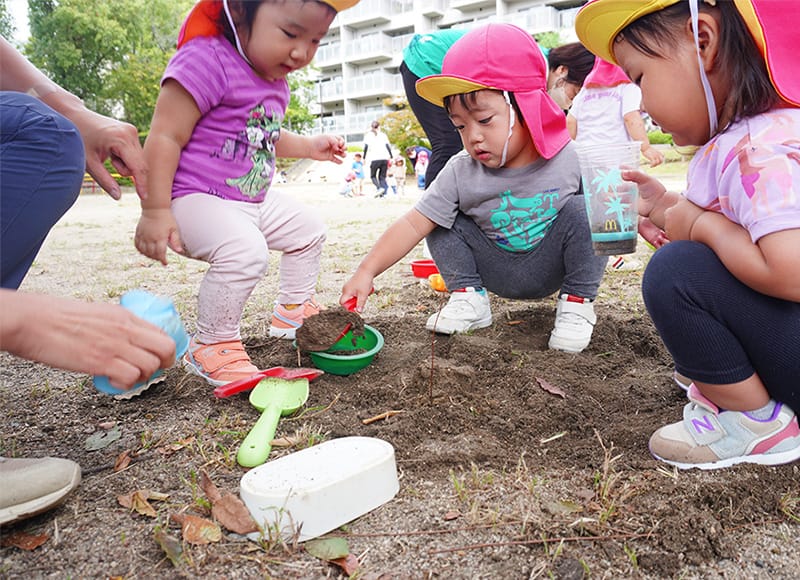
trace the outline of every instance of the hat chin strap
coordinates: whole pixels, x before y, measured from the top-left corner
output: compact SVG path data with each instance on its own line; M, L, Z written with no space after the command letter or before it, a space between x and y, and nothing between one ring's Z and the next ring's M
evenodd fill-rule
M718 120L715 102L713 92L704 69L704 65L701 57L698 32L699 21L698 16L698 0L690 0L689 3L693 29L693 33L697 56L701 82L702 84L706 101L709 121L709 137L711 138L716 134L718 126Z
M223 6L226 17L232 29L238 53L251 67L255 68L252 62L248 58L245 54L239 38L237 30L230 12L228 0L223 0Z
M503 95L509 108L509 129L507 138L505 142L501 156L500 167L502 167L506 164L509 143L512 135L515 122L515 111L510 99L508 91L503 91Z

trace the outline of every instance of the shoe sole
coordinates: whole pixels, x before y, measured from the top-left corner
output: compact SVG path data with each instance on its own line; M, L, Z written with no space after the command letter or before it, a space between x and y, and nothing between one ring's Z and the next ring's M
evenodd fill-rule
M799 448L781 452L766 454L750 455L718 460L714 462L698 464L690 464L678 462L661 457L651 451L651 454L658 460L684 470L694 468L704 470L711 470L725 468L740 464L748 463L768 466L786 464L800 459L800 446Z
M566 342L559 342L559 339L554 339L552 335L548 343L548 348L552 350L556 350L576 354L582 352L590 344L590 340L585 343Z
M81 483L81 470L77 466L70 482L60 489L45 496L33 499L24 503L0 509L0 525L11 523L34 516L54 508L64 502L69 494Z
M475 330L491 326L492 322L492 316L488 318L473 322L466 328L462 330L452 329L454 330L436 328L432 325L426 324L426 330L440 334L448 335L461 334Z
M187 372L194 375L199 377L205 381L209 384L215 387L222 386L226 384L231 381L221 381L215 380L201 372L196 366L196 365L189 360L185 356L181 359L182 365Z

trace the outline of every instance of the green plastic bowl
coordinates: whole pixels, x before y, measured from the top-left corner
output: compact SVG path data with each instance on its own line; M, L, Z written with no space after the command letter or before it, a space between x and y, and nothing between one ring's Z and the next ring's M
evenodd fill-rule
M384 338L378 330L365 324L363 336L355 337L355 341L351 330L331 347L327 350L308 353L315 367L331 374L346 376L355 373L370 365L375 356L384 347ZM365 352L349 355L347 353L356 350L364 350Z

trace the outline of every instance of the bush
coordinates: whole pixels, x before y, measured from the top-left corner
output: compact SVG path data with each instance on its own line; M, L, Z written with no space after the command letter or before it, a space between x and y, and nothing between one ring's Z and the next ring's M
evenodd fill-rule
M656 130L648 132L648 137L650 144L656 145L663 144L669 145L673 145L673 140L671 135L663 132L659 130Z

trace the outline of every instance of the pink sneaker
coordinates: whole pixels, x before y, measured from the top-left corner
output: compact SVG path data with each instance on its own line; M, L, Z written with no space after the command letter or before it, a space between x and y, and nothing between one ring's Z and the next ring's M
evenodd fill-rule
M270 329L270 336L285 339L294 340L296 331L302 325L304 320L309 317L317 314L323 309L312 297L300 305L292 309L288 309L285 305L277 304L273 312Z
M260 370L252 364L240 340L210 344L197 343L193 337L182 360L186 370L202 378L215 387L221 386L234 381L251 376Z

